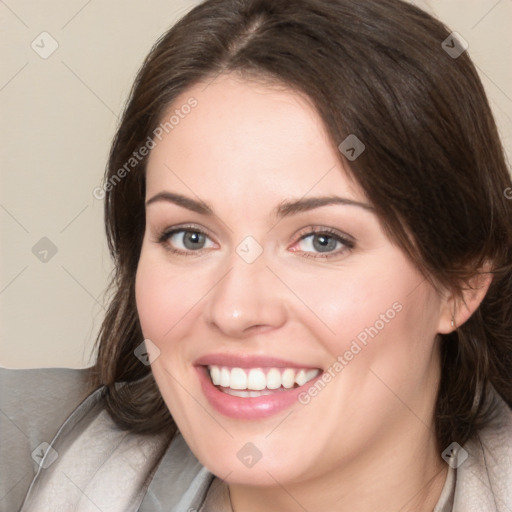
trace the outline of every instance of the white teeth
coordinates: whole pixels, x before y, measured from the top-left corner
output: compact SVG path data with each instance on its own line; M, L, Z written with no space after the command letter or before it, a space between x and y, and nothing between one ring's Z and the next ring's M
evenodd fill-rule
M271 391L267 389L259 391L238 390L234 390L230 388L229 388L224 391L225 393L233 396L244 397L256 397L266 395L273 394L272 391Z
M215 366L211 367L210 372L211 378L214 385L219 385L221 381L221 371L218 367Z
M236 367L235 368L223 367L213 365L208 367L209 372L213 385L225 388L226 392L235 396L258 396L270 394L270 390L276 390L280 388L289 389L293 388L295 384L298 386L302 386L320 374L321 370L315 369L277 368L270 368L266 372L261 368L244 369Z
M266 385L266 378L264 372L260 369L250 369L247 382L247 389L254 390L261 390L265 389Z
M218 384L222 387L229 387L230 383L230 370L224 367L221 370L220 384Z
M300 386L301 386L307 382L306 375L306 371L304 370L300 370L297 374L295 378L295 382ZM212 371L212 382L214 378Z
M243 369L239 368L232 368L230 376L230 383L228 387L235 390L242 390L247 389L247 375Z
M280 371L276 368L271 368L268 372L266 376L266 381L267 379L266 387L271 390L280 388L281 386L281 375Z
M282 386L287 389L288 389L292 388L295 382L295 371L292 369L286 369L283 373L281 377L282 381Z
M305 379L305 383L308 382L316 377L321 373L319 370L315 369L311 369L307 371L306 372Z

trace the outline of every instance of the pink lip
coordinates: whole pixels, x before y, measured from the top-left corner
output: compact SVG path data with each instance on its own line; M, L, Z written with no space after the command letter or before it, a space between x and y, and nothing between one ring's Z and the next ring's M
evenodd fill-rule
M263 368L267 367L286 368L295 368L314 369L318 367L296 363L277 358L274 358L266 356L244 355L222 354L211 354L198 358L194 363L195 366L209 366L214 365L219 366L245 368Z
M245 368L271 367L284 368L305 368L312 369L316 367L305 366L277 359L265 357L243 356L230 356L221 354L202 357L195 362L203 391L210 404L220 413L226 416L238 419L255 420L266 418L274 415L297 403L299 394L312 385L317 379L321 377L322 373L302 386L284 391L277 391L273 394L256 397L239 397L230 395L221 391L212 383L206 366L211 365Z

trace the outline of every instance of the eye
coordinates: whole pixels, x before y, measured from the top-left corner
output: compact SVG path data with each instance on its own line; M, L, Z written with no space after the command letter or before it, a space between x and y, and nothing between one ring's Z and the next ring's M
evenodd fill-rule
M294 252L303 252L305 257L330 257L337 256L351 249L355 246L354 241L350 238L330 229L323 228L321 230L310 232L300 237L300 238L290 250Z
M184 254L192 252L197 252L207 248L210 248L215 246L214 242L202 231L196 228L178 228L165 231L157 241L163 245L172 252Z

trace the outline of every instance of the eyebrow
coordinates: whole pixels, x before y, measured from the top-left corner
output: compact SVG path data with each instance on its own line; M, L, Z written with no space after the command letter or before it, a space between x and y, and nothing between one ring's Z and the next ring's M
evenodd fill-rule
M273 212L275 217L281 218L303 212L329 205L338 204L358 207L368 211L373 212L374 208L368 204L337 196L327 196L323 197L302 198L297 200L288 201L284 201L279 204ZM177 193L165 192L160 192L145 202L147 206L157 202L170 202L187 209L203 215L210 216L214 215L213 210L207 203L190 198Z
M337 196L327 196L323 197L302 198L298 200L290 201L284 201L276 208L275 215L280 218L302 212L325 206L336 204L359 207L368 211L374 212L374 209L371 205L350 199Z
M203 215L212 216L213 212L212 208L202 201L198 201L176 193L166 192L160 192L145 202L146 207L157 202L170 202L187 209Z

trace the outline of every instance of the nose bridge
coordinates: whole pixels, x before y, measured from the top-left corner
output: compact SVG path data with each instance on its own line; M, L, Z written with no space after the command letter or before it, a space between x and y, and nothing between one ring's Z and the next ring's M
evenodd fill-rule
M279 327L286 321L286 315L284 298L276 280L267 267L266 256L261 249L257 248L252 240L244 240L236 249L231 256L227 273L218 281L208 296L207 321L228 335L233 337L242 336L253 327Z

